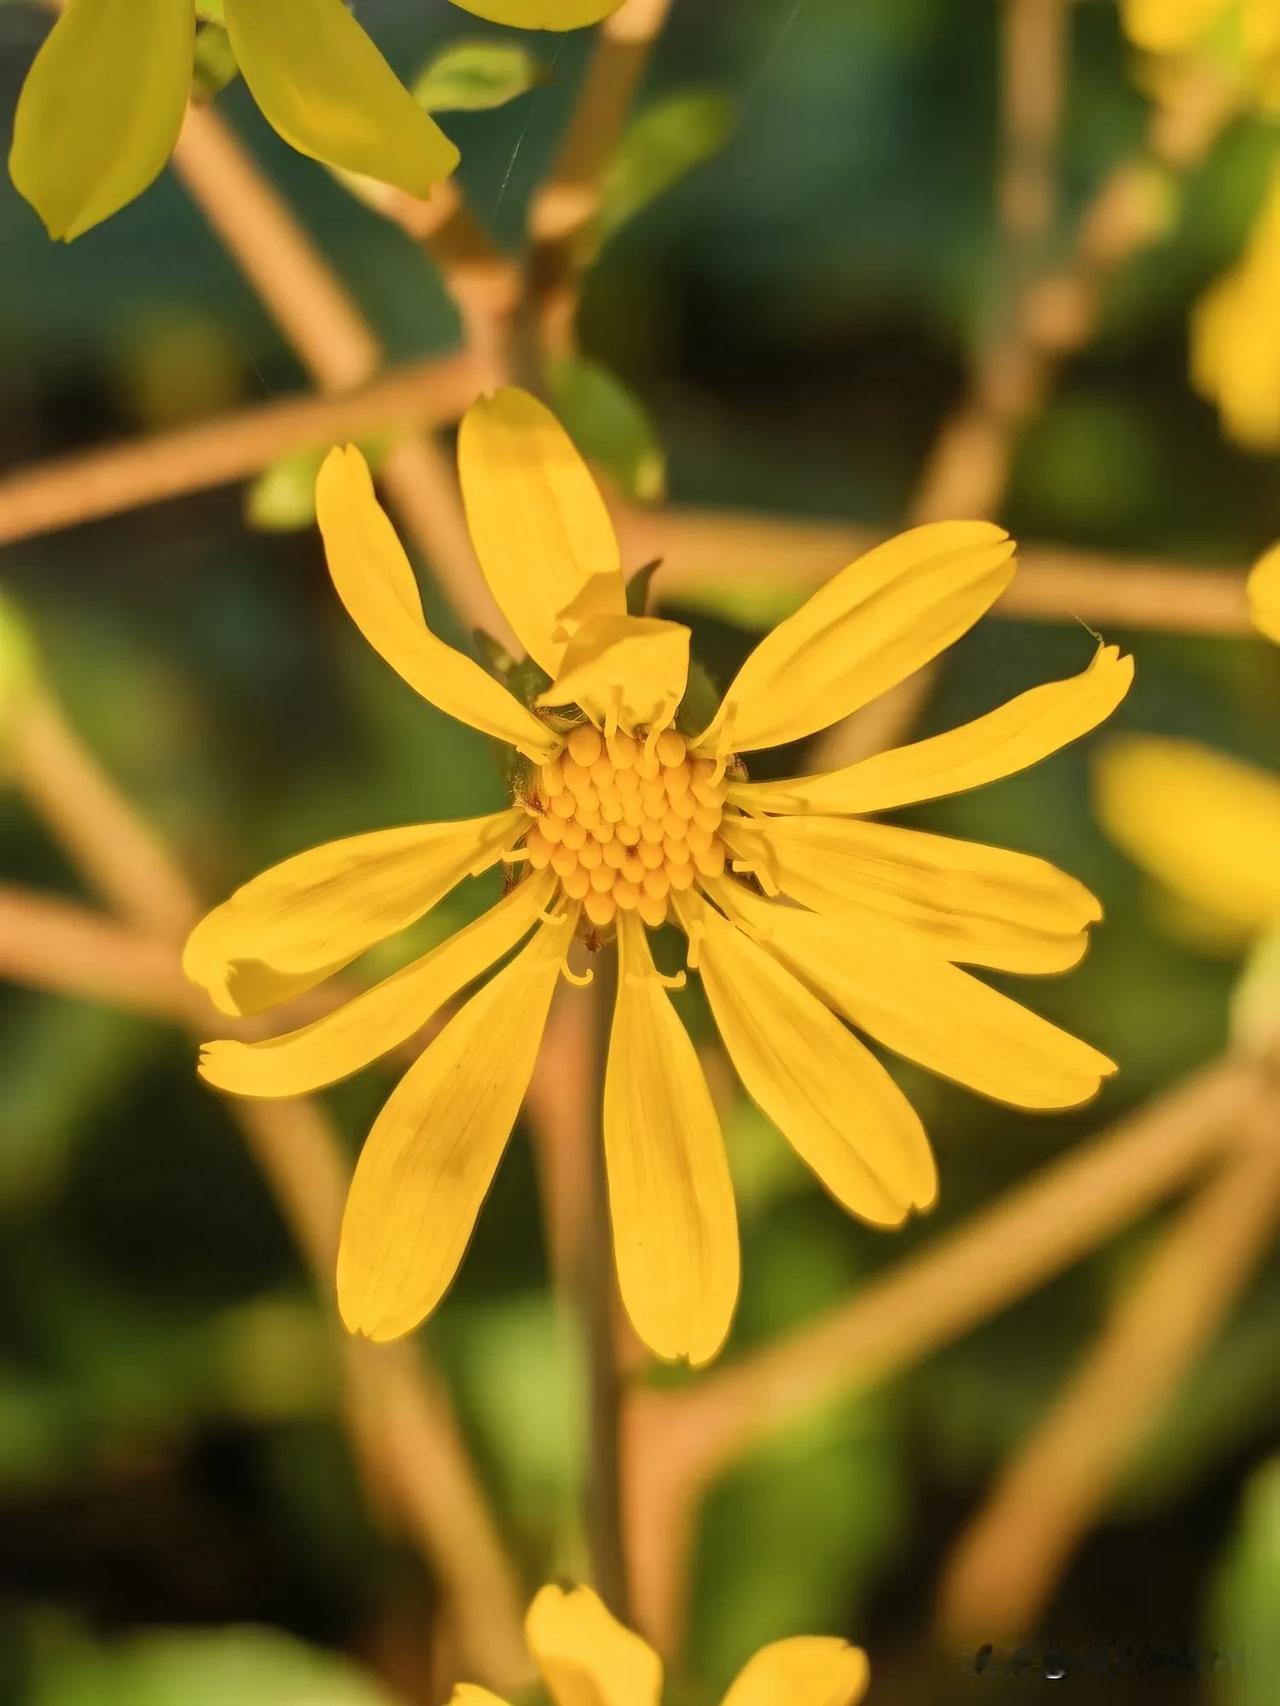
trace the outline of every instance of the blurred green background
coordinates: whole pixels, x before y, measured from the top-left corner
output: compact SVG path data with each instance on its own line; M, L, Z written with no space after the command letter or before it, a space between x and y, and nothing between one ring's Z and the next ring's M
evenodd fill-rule
M370 1519L336 1424L332 1338L285 1231L219 1102L196 1082L191 1044L157 1023L7 987L0 991L0 1699L38 1706L372 1706L409 1687L411 1632L430 1585ZM984 324L993 270L999 6L983 0L676 0L645 98L698 88L728 98L734 124L722 149L616 234L589 278L582 342L644 401L666 455L672 499L895 524ZM363 647L330 593L315 532L254 529L242 490L223 490L4 550L0 571L75 722L215 897L278 856L360 829L492 808L501 796L479 740L429 709ZM929 1637L939 1566L999 1467L1049 1402L1153 1234L1147 1224L881 1392L805 1421L715 1490L699 1538L687 1703L709 1702L758 1644L800 1629L848 1634L873 1655L873 1703L1040 1699L1043 1680L973 1678ZM743 1227L745 1288L729 1355L840 1298L1220 1048L1235 969L1164 934L1141 883L1089 818L1086 753L1072 749L1023 777L912 813L910 821L1047 855L1096 889L1108 919L1078 972L1019 992L1121 1062L1099 1105L1048 1119L1011 1114L895 1063L935 1140L944 1184L938 1211L901 1238L881 1236L842 1217L746 1105L729 1122ZM1235 255L1258 196L1275 134L1242 120L1189 184L1171 234L1118 281L1096 342L1070 366L1021 446L1002 519L1021 537L1243 565L1280 533L1275 462L1231 450L1184 378L1188 304ZM304 377L178 184L168 175L139 202L68 249L51 244L6 180L0 187L0 465L7 466L297 391ZM1042 1631L1047 1641L1237 1646L1250 1661L1229 1678L1069 1679L1074 1699L1264 1706L1280 1689L1279 1269L1273 1261L1061 1585ZM456 1288L425 1336L442 1363L531 1585L556 1566L580 1472L579 1375L551 1310L528 1141L516 1134ZM397 358L451 347L457 326L436 278L409 242L276 140L236 87L220 101L353 288ZM1280 654L1256 642L1107 634L1138 654L1138 681L1114 726L1184 735L1275 765ZM547 80L500 111L447 117L474 207L512 243L568 111L587 40L539 37ZM1077 4L1057 241L1146 117L1110 0ZM1094 644L1082 627L989 622L949 656L923 732L967 718L1034 682L1082 668ZM362 19L406 75L448 39L487 32L441 0L364 0ZM4 880L75 893L76 883L18 799L0 792ZM47 21L37 6L0 3L0 107L6 119ZM352 1153L392 1079L379 1067L329 1094ZM751 644L750 621L729 610L701 627L706 658L722 672ZM478 903L463 895L429 923L436 934Z

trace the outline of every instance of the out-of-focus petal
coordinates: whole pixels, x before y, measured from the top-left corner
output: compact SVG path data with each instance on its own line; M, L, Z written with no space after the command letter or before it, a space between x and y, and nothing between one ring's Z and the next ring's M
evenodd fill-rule
M729 800L752 812L848 814L872 813L972 789L1023 770L1084 735L1108 717L1128 692L1133 676L1133 660L1112 646L1101 646L1086 670L1076 676L1034 687L987 714L936 736L877 754L830 773L759 783L730 783ZM1277 619L1280 623L1280 592L1278 588Z
M201 1076L218 1088L231 1093L271 1098L306 1094L344 1078L413 1037L440 1008L519 943L552 897L554 883L548 871L514 887L499 903L426 954L324 1016L291 1033L252 1043L227 1038L203 1045L199 1066Z
M190 90L193 66L195 21L191 0L71 0L37 54L18 99L9 164L14 185L41 216L51 237L70 241L126 205L150 185L168 160L180 130Z
M536 701L541 706L579 705L598 726L611 732L617 722L629 728L669 724L686 688L689 665L690 630L682 624L657 618L605 616L592 618L580 626L565 651L560 674Z
M1111 742L1099 754L1094 769L1096 809L1105 829L1121 848L1168 889L1194 906L1252 932L1263 932L1280 919L1280 778L1192 742L1134 735Z
M1280 544L1265 554L1254 567L1249 576L1247 587L1251 618L1258 630L1268 638L1280 645Z
M460 1684L455 1689L447 1706L508 1706L508 1704L490 1691L476 1685Z
M869 1684L870 1674L866 1654L835 1638L801 1637L778 1642L761 1650L744 1667L724 1698L723 1706L858 1706Z
M936 1198L937 1180L933 1158L919 1118L887 1072L861 1042L772 954L691 893L675 896L680 921L694 943L699 973L724 1045L746 1090L829 1191L847 1209L872 1223L895 1226L914 1208L928 1208Z
M568 915L558 924L543 924L528 945L460 1008L394 1090L374 1124L357 1163L342 1225L337 1270L338 1307L348 1330L381 1342L409 1332L435 1308L454 1278L528 1086L558 973L575 921Z
M486 580L518 638L538 664L554 677L560 669L565 647L579 624L594 616L625 616L626 604L618 544L604 502L581 456L554 415L529 393L510 386L472 404L460 425L458 445L459 472L471 538Z
M406 89L341 0L224 0L224 16L235 58L249 88L267 120L290 145L307 156L398 187L422 199L457 167L459 151Z
M1087 946L1086 928L1101 917L1101 906L1083 885L1044 860L1010 850L863 820L813 816L751 820L725 818L720 832L738 859L758 868L764 878L793 899L820 913L879 916L896 921L918 935L920 950L945 959L1026 974L1056 973L1077 964Z
M253 1014L304 991L383 939L421 917L464 877L490 867L516 840L529 821L523 812L512 810L474 819L389 829L330 843L289 858L246 883L194 927L183 953L185 975L205 989L220 1010L230 1014Z
M343 605L368 642L422 696L448 714L540 760L549 755L556 743L545 726L479 664L439 639L426 625L416 578L389 518L378 503L367 463L355 446L331 450L318 476L316 490L317 515L331 576Z
M699 750L749 751L793 741L836 722L897 684L957 640L994 602L1015 574L1014 545L1002 529L987 522L944 522L918 527L887 541L846 567L759 642L734 678L713 721L696 744Z
M1116 1070L1109 1058L953 965L922 953L910 932L863 916L854 921L765 900L724 881L710 885L712 894L736 912L770 950L849 1021L897 1053L996 1100L1035 1110L1077 1106L1095 1096L1102 1078Z
M454 4L487 21L522 28L537 28L558 31L570 30L599 22L619 7L623 0L454 0Z
M659 1706L663 1673L660 1659L639 1636L620 1625L590 1588L565 1589L547 1585L536 1596L525 1619L528 1644L556 1706Z
M604 1095L604 1131L610 1206L621 1295L637 1333L658 1357L701 1365L716 1355L727 1335L738 1293L739 1247L734 1197L719 1123L695 1049L655 972L643 927L634 913L619 915L619 981L610 1039Z
M1145 51L1162 54L1187 52L1196 47L1209 28L1226 9L1230 0L1121 0L1121 20L1130 40Z

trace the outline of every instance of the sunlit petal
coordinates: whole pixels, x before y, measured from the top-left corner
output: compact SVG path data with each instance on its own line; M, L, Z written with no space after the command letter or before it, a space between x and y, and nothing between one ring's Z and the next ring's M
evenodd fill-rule
M472 1684L460 1684L455 1689L447 1706L508 1706L508 1703L488 1690Z
M549 706L579 705L599 727L611 729L618 722L629 728L670 722L686 688L689 665L690 630L682 624L659 618L596 617L582 624L565 650L561 671L551 686L538 696L537 704Z
M1153 737L1128 737L1108 744L1099 755L1095 767L1095 798L1099 817L1112 838L1137 862L1174 893L1200 909L1250 931L1262 932L1280 919L1280 779L1260 769L1190 742Z
M1218 17L1226 10L1229 0L1121 0L1121 17L1126 32L1134 44L1150 53L1184 53L1195 47Z
M610 1203L620 1290L634 1327L651 1350L664 1359L706 1363L719 1351L729 1329L738 1291L739 1247L733 1191L719 1123L695 1049L655 972L642 925L633 913L619 917L619 976L604 1094L604 1130Z
M920 1120L892 1079L864 1045L771 953L694 896L679 895L677 905L682 924L696 938L700 976L725 1047L746 1090L830 1192L846 1209L875 1224L900 1225L912 1208L928 1208L936 1198L936 1169Z
M198 1070L207 1081L226 1092L261 1097L282 1097L304 1094L340 1080L412 1038L439 1009L520 942L551 898L553 885L550 873L544 872L512 889L498 904L426 954L331 1012L295 1031L252 1044L228 1039L204 1044Z
M52 238L71 240L117 211L148 187L168 161L180 129L190 90L193 65L195 21L191 0L71 0L36 56L18 99L9 164L14 185L39 213Z
M454 0L462 9L488 21L520 28L538 28L560 31L573 29L598 22L618 8L623 0Z
M593 1591L584 1587L568 1590L548 1585L537 1594L526 1617L526 1634L531 1651L556 1706L659 1706L663 1675L661 1661L643 1640L616 1621Z
M396 77L377 48L341 0L224 0L224 15L236 61L263 114L283 138L304 155L396 186L422 199L457 167L458 150Z
M761 1650L748 1662L724 1697L723 1706L856 1706L866 1691L870 1675L866 1654L835 1638L801 1637L778 1642Z
M848 1020L897 1053L996 1100L1031 1109L1070 1107L1091 1099L1115 1066L1107 1057L957 967L922 953L910 932L864 916L852 921L762 899L739 886L711 884L711 893L736 911L767 947Z
M749 751L795 740L838 721L904 679L963 635L1004 590L1015 572L1014 545L1002 529L986 522L947 522L917 527L880 545L842 570L756 646L727 690L717 715L698 744L703 751L715 749L723 726L725 744L734 751Z
M525 391L508 387L471 405L461 423L458 442L459 471L470 534L486 580L518 638L538 664L553 677L559 671L566 644L579 623L593 616L625 615L625 593L618 546L605 505L586 465L563 428L546 407Z
M762 869L783 893L820 913L890 917L918 934L922 950L950 960L1028 974L1059 972L1077 963L1087 947L1086 928L1101 917L1100 905L1083 885L1042 859L1000 848L862 820L814 816L750 821L726 818L720 831L736 856Z
M1133 676L1133 660L1112 646L1102 646L1082 674L1032 688L984 716L930 738L871 756L832 773L776 781L730 784L729 799L747 810L783 813L861 814L886 810L975 788L1025 769L1087 733L1108 717L1128 692ZM1280 592L1278 588L1276 619L1280 624Z
M460 1008L396 1087L374 1124L357 1163L342 1225L337 1274L338 1305L346 1327L380 1342L407 1333L435 1308L454 1278L527 1088L573 921L568 915L560 924L544 924L526 947Z
M183 954L185 975L204 988L221 1011L232 1014L256 1013L307 989L373 945L419 918L463 878L489 867L512 845L528 822L524 813L513 810L474 819L395 828L333 842L289 858L246 883L195 926Z
M1249 576L1247 588L1251 618L1257 628L1268 638L1280 645L1280 545L1274 547L1259 560Z
M334 585L346 610L371 645L422 696L452 716L535 757L545 757L555 744L540 721L481 666L438 638L426 626L416 577L389 519L377 501L367 463L354 445L331 451L318 476L316 491L317 516Z

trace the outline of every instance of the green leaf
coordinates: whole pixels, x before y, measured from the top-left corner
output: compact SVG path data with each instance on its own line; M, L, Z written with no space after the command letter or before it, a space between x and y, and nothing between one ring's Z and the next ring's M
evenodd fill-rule
M1264 935L1253 947L1232 995L1231 1010L1231 1032L1233 1044L1261 1060L1280 1053L1280 927Z
M238 1627L215 1632L168 1632L142 1635L109 1647L85 1644L70 1654L62 1651L46 1668L31 1695L31 1706L224 1706L231 1700L254 1706L392 1706L392 1700L375 1681L341 1659L310 1648L293 1638L265 1629Z
M584 455L604 468L628 498L644 502L661 500L665 489L665 456L649 416L634 394L602 364L586 358L570 357L549 362L546 377L552 407Z
M299 531L315 523L315 482L326 452L310 449L291 454L268 466L250 485L245 497L245 517L250 526L261 531L280 532Z
M735 121L731 100L715 90L692 89L664 97L641 112L626 131L603 177L601 207L594 232L600 244L695 168L710 158L724 145Z
M444 48L429 61L412 86L413 95L428 112L488 110L506 104L547 79L543 64L522 44L481 39L459 41Z
M7 719L34 676L35 662L33 645L25 624L14 605L7 599L0 595L0 741L4 736Z
M193 94L197 101L210 101L238 76L238 68L227 31L220 23L210 21L201 24L196 35L193 78Z
M1280 1671L1280 1620L1275 1613L1280 1601L1280 1457L1274 1457L1257 1470L1247 1484L1242 1519L1220 1574L1211 1608L1211 1637L1219 1656L1214 1698L1225 1706L1267 1706L1274 1700L1276 1679Z

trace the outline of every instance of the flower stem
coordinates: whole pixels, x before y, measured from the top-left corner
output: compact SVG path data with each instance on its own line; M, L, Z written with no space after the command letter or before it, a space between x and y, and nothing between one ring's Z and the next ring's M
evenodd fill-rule
M585 1491L585 1522L588 1551L597 1590L614 1615L624 1622L630 1621L628 1569L622 1514L622 1476L620 1430L623 1384L617 1353L613 1253L602 1133L587 1149L586 1163L589 1173L586 1225L580 1253L580 1302L588 1367L588 1458ZM606 951L595 956L595 1039L594 1110L602 1110L609 1032L617 979L617 953Z

